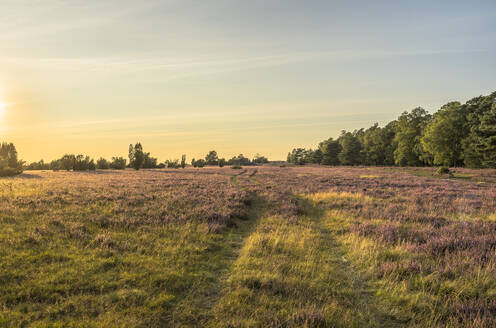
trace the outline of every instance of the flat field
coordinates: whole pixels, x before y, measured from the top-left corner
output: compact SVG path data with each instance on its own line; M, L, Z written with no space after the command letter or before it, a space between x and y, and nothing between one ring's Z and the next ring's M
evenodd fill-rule
M124 171L98 171L94 173L32 171L17 177L0 179L0 327L381 327L496 327L496 171L458 169L450 179L433 175L434 169L292 167L251 167L240 170L224 168Z

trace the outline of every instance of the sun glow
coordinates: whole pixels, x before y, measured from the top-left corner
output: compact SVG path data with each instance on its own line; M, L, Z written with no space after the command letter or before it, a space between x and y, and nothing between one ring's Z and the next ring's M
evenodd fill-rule
M0 117L1 119L4 115L7 107L7 104L4 99L3 89L0 85Z
M0 118L3 117L7 107L7 104L5 103L0 99Z

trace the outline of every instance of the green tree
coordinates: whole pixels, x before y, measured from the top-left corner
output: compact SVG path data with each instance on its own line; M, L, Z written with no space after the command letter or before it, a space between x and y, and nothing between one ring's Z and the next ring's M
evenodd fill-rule
M343 131L338 140L341 147L341 150L338 155L339 162L343 165L357 165L361 164L361 144L358 137L359 132L355 131L354 133Z
M425 152L422 146L421 140L424 127L428 124L431 119L431 115L422 108L419 107L414 109L409 113L404 111L397 121L397 131L394 139L397 144L397 147L394 153L395 164L402 166L419 166L429 164L430 160L428 153Z
M264 164L269 162L267 158L257 153L253 159L252 162L255 164Z
M98 159L96 163L96 168L99 169L108 169L110 168L110 164L106 159L101 157L101 158Z
M433 155L433 163L437 165L452 166L458 166L463 164L463 153L462 140L468 135L468 129L465 110L459 102L452 102L445 105L437 112L433 115L432 119L425 128L425 132L421 140L424 150Z
M180 164L183 169L186 167L186 155L183 154L181 158L181 164Z
M178 168L180 167L179 160L177 159L173 160L166 160L165 163L168 169L169 168Z
M360 139L362 146L362 154L363 164L368 165L394 165L394 152L395 144L393 140L395 135L394 125L394 121L383 128L379 127L377 122L366 130L364 132Z
M141 143L137 142L134 146L131 143L129 146L129 156L130 166L134 168L135 170L139 170L143 165L143 164L145 157Z
M75 165L76 157L75 155L71 154L65 154L60 160L60 169L62 169L68 171L73 170Z
M321 163L323 159L323 154L320 148L315 149L317 150L312 151L311 155L310 162L314 164L321 164Z
M488 156L490 153L490 148L487 143L490 139L491 134L490 130L490 118L491 114L487 114L491 111L496 101L496 92L494 92L487 96L481 96L473 98L465 103L463 106L467 113L467 123L469 131L470 131L468 135L463 141L463 155L465 165L471 167L481 167L491 165L488 161Z
M157 168L158 164L157 165L158 159L151 156L149 152L143 154L143 161L142 168Z
M230 165L251 165L251 163L250 159L249 159L242 154L237 155L239 156L235 156L227 161L227 164Z
M483 157L481 162L483 167L487 167L496 168L496 103L493 103L491 110L487 111L482 115L480 124L477 132L478 136L477 150L479 154Z
M110 168L118 170L124 170L126 167L126 159L122 157L112 157L112 160L109 165L110 167Z
M218 165L218 155L216 151L215 150L211 150L205 157L205 161L206 165Z
M204 159L200 159L195 161L193 166L195 167L202 168L206 165L206 163Z
M76 171L84 171L89 169L89 167L91 160L89 157L90 156L85 156L80 154L80 155L75 156L73 170Z
M93 159L91 159L88 164L88 170L93 171L97 170L96 169L96 165Z
M288 155L288 163L293 163L299 165L303 165L307 163L308 161L308 152L306 149L302 148L294 148ZM239 163L234 163L237 164Z
M339 165L340 163L338 156L341 151L341 146L338 140L333 140L333 138L329 138L328 140L322 141L319 145L319 149L322 153L322 157L320 163L324 165Z
M0 176L12 176L20 174L23 170L23 166L24 162L19 160L18 161L18 156L17 151L13 143L6 143L4 142L0 144Z

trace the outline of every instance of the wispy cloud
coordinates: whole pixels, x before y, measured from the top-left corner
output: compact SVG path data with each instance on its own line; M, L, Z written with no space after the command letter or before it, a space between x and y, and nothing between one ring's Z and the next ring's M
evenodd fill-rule
M338 62L343 61L418 56L431 56L451 54L480 53L487 51L482 49L442 49L440 50L427 50L423 51L415 50L394 50L330 51L294 52L259 56L209 58L209 56L185 58L176 58L158 54L152 56L120 57L58 57L48 58L26 57L0 57L0 63L25 66L38 69L41 67L53 71L90 72L121 74L151 73L156 72L165 74L157 76L157 80L163 81L230 72L261 68L309 61L328 60Z

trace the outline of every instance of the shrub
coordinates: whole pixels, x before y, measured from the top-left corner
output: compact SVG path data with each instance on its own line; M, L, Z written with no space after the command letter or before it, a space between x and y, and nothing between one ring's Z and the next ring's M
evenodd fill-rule
M101 157L101 158L98 159L96 163L96 168L101 169L108 169L110 168L110 164L106 159Z
M167 168L178 168L180 167L179 160L177 159L173 160L166 160L165 165L166 163Z
M27 164L24 168L24 170L49 170L50 168L50 163L45 163L43 159L42 159L38 162L33 162L28 165Z
M243 154L239 154L239 155L232 158L227 161L227 164L230 165L250 165L253 163L249 160L251 159L246 158Z
M72 154L65 154L59 161L59 167L57 168L62 169L68 171L74 169L75 162L76 160L76 156Z
M12 168L7 166L1 166L0 164L0 177L9 177L17 175L23 172L23 171L16 168Z
M205 166L206 163L205 160L202 159L196 160L193 159L192 162L193 167L197 168L197 167L201 168Z
M112 161L110 164L110 168L115 169L125 169L126 167L126 159L125 159L122 157L112 157Z
M436 174L440 175L447 174L451 174L451 172L448 167L444 166L442 166L437 169Z
M88 170L93 171L97 170L96 169L96 166L94 161L95 160L91 159L88 164Z
M90 162L93 161L88 157L90 156L76 155L74 161L73 166L73 170L76 171L84 171L88 170L90 166ZM93 165L94 167L94 162Z
M242 169L242 166L240 165L234 164L236 165L232 165L231 168L232 169Z
M269 161L266 157L261 155L257 153L252 161L253 164L258 164L256 165L263 164L269 163Z

